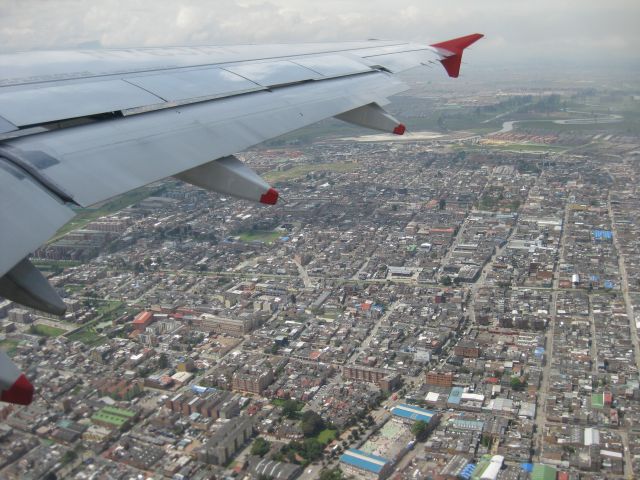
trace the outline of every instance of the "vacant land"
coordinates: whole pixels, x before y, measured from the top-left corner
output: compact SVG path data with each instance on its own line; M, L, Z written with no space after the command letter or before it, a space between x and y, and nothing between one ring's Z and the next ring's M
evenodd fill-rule
M278 239L282 234L281 232L265 231L252 231L248 232L243 232L238 235L241 240L247 242L258 241L266 243L271 243Z

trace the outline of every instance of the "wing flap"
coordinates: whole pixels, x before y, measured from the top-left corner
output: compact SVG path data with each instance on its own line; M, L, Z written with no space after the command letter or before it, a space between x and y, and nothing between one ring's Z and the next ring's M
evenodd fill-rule
M225 70L229 71L265 87L271 87L290 84L312 80L316 80L322 78L320 74L308 68L290 61L271 61L267 62L250 63L242 65L224 66Z
M0 226L0 243L2 250L0 257L0 277L12 269L17 262L36 250L39 246L50 238L61 227L74 216L74 212L52 195L29 175L4 159L0 156Z
M405 71L412 68L438 60L440 58L435 50L427 47L422 49L413 51L375 55L364 57L369 61L384 68L384 69L394 73Z
M33 125L92 115L157 104L164 103L163 99L123 80L109 80L87 83L79 83L46 87L4 91L0 93L0 115L17 126Z
M71 195L74 201L83 206L87 206L161 179L193 168L215 159L230 155L266 140L372 102L384 104L387 96L406 90L405 84L382 71L286 87L269 92L265 91L189 105L54 131L6 141L19 151L23 161L33 164L31 158L51 157L57 161L33 166Z
M151 93L168 101L183 101L191 99L200 99L204 97L216 97L229 96L264 89L263 87L229 71L218 68L208 68L186 71L169 72L150 75L128 78L127 81L142 88Z
M356 57L352 57L345 55L336 54L334 55L325 55L297 58L291 61L297 64L312 70L325 77L336 77L346 75L369 72L372 68L361 60Z

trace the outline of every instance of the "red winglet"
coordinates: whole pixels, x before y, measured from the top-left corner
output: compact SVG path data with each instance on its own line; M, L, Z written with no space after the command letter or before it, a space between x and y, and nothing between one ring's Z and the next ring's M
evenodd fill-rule
M484 36L481 34L472 34L466 36L430 45L433 47L451 52L451 55L447 56L440 61L450 77L457 78L459 74L463 50Z
M279 197L279 193L274 189L273 188L269 188L269 189L266 193L261 196L260 201L261 203L270 205L274 205L276 204Z
M393 133L397 135L402 135L404 134L406 130L406 126L403 124L399 124L394 128Z

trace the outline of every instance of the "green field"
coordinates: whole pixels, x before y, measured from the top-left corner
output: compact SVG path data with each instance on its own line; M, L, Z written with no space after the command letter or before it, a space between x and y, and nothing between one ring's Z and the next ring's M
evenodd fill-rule
M337 434L337 430L330 429L326 429L322 431L316 437L318 441L324 445L328 444L329 443L335 439Z
M302 164L286 170L280 171L272 171L265 174L264 177L267 181L272 183L292 180L303 177L312 172L321 172L348 173L356 170L361 166L355 163L336 162L332 163L322 163Z
M100 315L104 316L105 315L109 315L121 309L125 306L124 302L115 300L110 300L103 303L95 309L99 316Z
M288 400L276 398L271 400L271 403L276 406L283 407L287 401ZM297 402L296 410L299 411L305 406L304 402L298 401Z
M69 260L59 260L37 259L33 259L32 263L41 270L53 270L58 268L62 268L78 266L83 263L79 261Z
M528 144L510 143L508 144L489 144L469 145L457 146L454 148L461 150L495 150L517 152L556 152L560 153L569 149L571 147L557 145L535 144Z
M43 324L34 324L29 328L29 333L41 336L52 337L56 337L66 332L67 330Z
M99 345L106 342L108 340L106 336L101 335L95 331L93 327L88 327L72 334L67 336L68 339L72 341L80 341L86 345L91 347Z
M238 235L241 240L247 242L258 241L266 243L272 243L284 234L280 232L266 231L253 231L251 232L243 232Z
M0 340L0 349L4 350L9 356L12 356L16 351L17 346L20 342L18 340L10 339L3 339L5 340Z

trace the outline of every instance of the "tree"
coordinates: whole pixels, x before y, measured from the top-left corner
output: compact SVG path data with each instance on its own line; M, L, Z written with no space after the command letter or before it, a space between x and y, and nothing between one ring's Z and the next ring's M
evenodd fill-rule
M452 283L452 278L447 275L446 275L441 278L441 283L445 286L450 286Z
M316 460L322 457L323 451L323 446L316 438L310 438L305 440L304 444L304 448L303 457L307 460L311 462Z
M167 368L169 366L169 362L168 357L165 353L161 353L158 360L158 368L163 369Z
M324 429L324 422L319 414L310 410L305 412L302 417L301 428L303 433L305 437L312 437Z
M343 480L344 477L341 470L337 467L336 467L332 469L323 469L320 473L320 477L319 475L320 480Z
M515 375L511 377L510 381L510 385L512 389L517 391L521 391L525 389L527 385L527 382L519 377Z
M78 456L76 452L72 450L67 450L64 454L62 458L62 463L66 465L67 464L72 462L76 460Z
M439 210L445 210L446 208L446 199L442 198L439 201Z
M421 420L414 422L411 428L411 431L414 435L417 441L421 441L425 440L428 434L428 424Z
M284 402L284 403L282 407L283 409L283 415L290 419L296 418L298 410L299 410L298 402L294 400L290 399L289 399Z
M253 443L251 449L251 454L256 455L262 457L269 452L271 445L268 441L261 437L257 437Z

